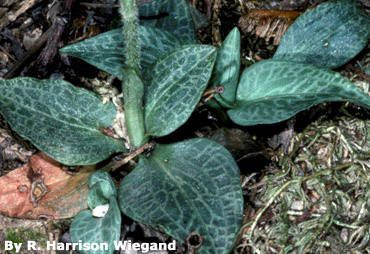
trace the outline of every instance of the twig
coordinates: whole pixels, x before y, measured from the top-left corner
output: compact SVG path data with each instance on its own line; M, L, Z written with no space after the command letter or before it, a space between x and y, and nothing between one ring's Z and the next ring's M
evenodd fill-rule
M15 77L23 66L37 53L40 51L42 46L55 35L56 31L58 33L58 37L59 39L64 29L65 24L66 25L65 21L61 18L57 18L57 22L56 20L51 27L49 27L47 31L43 34L40 37L34 44L24 55L21 59L20 61L13 65L9 71L4 75L4 78L7 79ZM71 7L74 1L75 0L66 0L65 3L65 8L67 12L71 10ZM41 54L40 58L46 61L43 61L45 64L47 61L45 54ZM50 54L48 55L49 59L53 57ZM55 40L52 41L55 43ZM49 47L44 47L47 48Z
M222 1L220 0L214 0L213 6L212 25L212 41L214 45L220 45L221 43L221 39L220 26L221 24L220 17L219 17L222 6Z
M0 30L1 30L9 24L14 21L21 15L38 3L42 1L40 0L24 0L17 4L18 9L14 11L8 11L4 17L0 19Z
M10 54L1 46L0 45L0 50L8 57L12 60L15 61L17 60Z
M45 66L54 58L58 51L58 43L61 39L66 25L67 24L67 20L62 18L56 17L51 28L52 28L53 32L47 40L46 44L41 53L38 59L41 63L44 67Z
M81 2L80 5L83 6L90 8L118 8L121 6L118 4L107 4L97 3Z
M153 143L146 143L129 154L123 158L117 161L114 161L102 168L102 170L111 172L116 170L126 164L133 159L146 151L151 149L156 145Z
M39 57L38 56L38 61L44 66L54 59L58 52L59 43L62 39L62 36L67 25L71 18L71 13L75 0L64 0L63 6L59 5L55 6L57 13L56 15L52 17L52 22L53 32L48 39L46 44Z
M240 162L242 160L253 158L258 156L261 155L265 156L266 152L265 154L265 151L259 151L257 152L253 152L246 154L241 157L237 159L237 162Z
M293 183L298 182L298 180L293 180L287 182L276 192L274 194L268 201L264 207L260 210L252 224L250 231L250 235L252 236L255 229L258 223L258 222L264 213L275 200L285 189Z
M218 94L219 94L223 93L225 89L224 88L221 84L220 86L218 86L208 89L204 92L202 96L202 100L198 103L197 107L200 107L204 105Z
M45 43L50 35L53 33L53 27L50 27L45 33L40 36L40 37L35 43L25 54L21 59L21 60L12 66L11 68L4 76L5 79L11 78L17 75L17 74L20 70L31 58L33 56L38 52Z

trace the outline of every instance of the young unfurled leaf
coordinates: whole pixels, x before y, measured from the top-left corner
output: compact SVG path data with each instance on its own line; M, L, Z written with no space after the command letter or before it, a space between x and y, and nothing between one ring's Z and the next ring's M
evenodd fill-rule
M212 46L198 45L190 45L182 48L174 52L158 62L157 62L152 71L152 79L150 85L147 87L145 95L145 120L147 136L164 136L172 132L185 123L190 116L200 99L206 87L211 75L212 69L216 56L216 50Z
M255 64L243 72L237 91L237 107L228 111L229 115L234 122L241 125L267 124L274 123L290 118L297 113L317 104L328 101L348 101L365 107L370 108L370 97L361 91L349 81L337 73L306 64L272 60L266 60Z
M299 17L288 30L284 36L273 59L314 64L318 66L333 68L339 67L347 62L360 52L367 44L370 34L370 16L360 9L359 4L352 0L339 0L322 3L313 10L309 10Z
M150 25L156 27L169 31L182 41L185 43L196 43L196 38L195 27L193 19L194 11L190 10L192 9L188 0L152 0L152 1L140 4L139 7L139 12L140 16L152 17L158 15L162 15L164 16L159 18L150 20L150 22L146 22L146 25ZM196 18L199 18L198 14Z
M81 240L84 243L108 243L109 250L92 251L80 250L80 253L87 253L102 254L113 253L115 249L114 246L114 242L119 240L121 228L121 213L118 206L116 198L117 198L117 192L114 184L108 173L101 171L97 171L89 177L89 198L88 200L90 209L93 210L99 206L108 204L109 206L108 212L102 217L95 217L90 210L80 212L74 219L71 225L70 231L72 242L77 242Z
M204 238L203 243L197 253L204 253L215 254L230 253L242 220L243 212L243 199L240 184L240 177L238 168L234 160L228 151L220 145L207 139L194 139L168 145L158 145L149 158L141 157L137 166L129 175L125 177L119 189L119 206L124 213L136 221L149 225L157 229L162 230L182 243L192 232Z
M113 153L125 150L122 142L121 142L103 134L100 129L110 126L113 122L116 114L116 109L112 103L103 104L99 98L89 91L79 88L77 88L62 80L39 80L31 78L16 78L11 80L0 80L0 112L11 126L14 131L24 138L32 142L35 146L49 155L58 161L68 165L81 165L94 164L106 158Z
M85 40L65 47L60 50L61 53L77 57L121 79L122 79L124 63L124 46L123 37L121 29L115 29ZM152 65L159 59L170 52L181 46L182 44L178 38L172 34L161 29L150 27L139 26L139 35L140 43L142 47L141 52L141 67L145 69Z
M103 171L96 171L95 173L90 176L88 184L89 185L88 204L89 208L92 210L97 207L97 206L106 204L110 197L116 197L117 195L117 191L115 185L112 180L108 173L107 173Z
M234 28L229 34L226 38L221 46L218 50L212 81L212 86L224 86L224 92L215 96L216 100L224 107L228 107L235 102L236 92L238 82L240 66L240 33L238 28Z

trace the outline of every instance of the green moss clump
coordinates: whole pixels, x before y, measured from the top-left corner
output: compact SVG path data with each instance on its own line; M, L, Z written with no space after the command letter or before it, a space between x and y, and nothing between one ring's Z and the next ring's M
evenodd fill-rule
M10 229L5 232L5 240L7 241L11 241L14 243L27 243L27 241L37 241L40 246L42 247L46 247L45 243L47 239L46 235L45 235L40 232L30 229L24 228L19 228L15 229ZM15 253L12 251L8 253ZM1 251L3 251L3 249L0 250Z

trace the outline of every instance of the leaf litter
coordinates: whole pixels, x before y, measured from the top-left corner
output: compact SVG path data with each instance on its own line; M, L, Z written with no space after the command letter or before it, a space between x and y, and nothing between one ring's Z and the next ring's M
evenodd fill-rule
M278 156L275 164L265 169L265 175L259 184L246 184L245 191L249 194L256 193L252 203L257 207L256 214L250 214L243 228L237 249L241 253L276 253L296 251L300 253L310 252L315 253L364 253L369 251L370 231L369 210L370 184L370 166L369 162L370 148L370 121L366 120L346 117L340 117L332 120L319 120L311 124L302 132L295 135L288 155L282 153Z
M0 178L0 213L10 217L29 219L57 219L70 218L74 216L81 210L87 207L86 201L87 193L87 180L90 173L83 170L73 176L65 170L60 164L43 154L36 154L30 158L29 162L23 166L12 171Z

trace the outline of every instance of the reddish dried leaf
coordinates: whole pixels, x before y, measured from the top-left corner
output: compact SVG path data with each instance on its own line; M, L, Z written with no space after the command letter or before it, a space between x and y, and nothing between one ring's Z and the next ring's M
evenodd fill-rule
M88 169L83 170L75 175L72 175L63 170L60 164L43 154L36 154L30 158L29 162L25 165L12 171L4 176L0 177L0 213L10 217L33 219L47 218L56 219L69 218L74 216L81 210L87 208L86 202L88 189L87 181L90 173ZM43 183L47 190L45 195L42 189ZM32 185L34 190L32 196Z
M300 12L294 11L270 10L250 10L247 14L242 16L239 21L239 26L244 33L252 33L261 38L265 38L267 40L274 37L274 44L277 45L279 44L280 40L287 30L288 28L300 14Z

